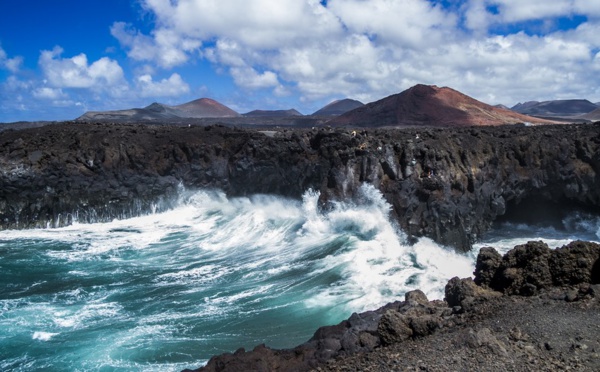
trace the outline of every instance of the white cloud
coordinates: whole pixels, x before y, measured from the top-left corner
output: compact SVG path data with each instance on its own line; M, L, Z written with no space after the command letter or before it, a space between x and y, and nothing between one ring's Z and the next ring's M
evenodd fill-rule
M600 0L574 0L574 9L577 14L585 14L591 17L600 17Z
M457 17L449 13L427 1L374 0L370 1L356 0L331 0L328 4L328 9L339 18L352 34L366 34L378 39L378 42L391 42L397 47L419 47L435 45L441 41L441 35L440 30L450 30L455 26Z
M251 67L232 67L230 72L236 84L242 87L247 88L256 89L273 87L277 87L279 83L277 76L273 71L266 71L261 74Z
M113 87L125 84L123 70L117 62L106 57L104 57L88 65L87 56L83 53L71 58L60 58L63 49L59 47L55 47L52 51L42 51L40 56L39 63L49 84L54 87L61 88L100 88Z
M295 92L305 101L347 96L369 101L401 91L416 83L447 85L479 98L493 100L497 103L514 104L517 100L552 98L557 95L600 100L594 87L600 86L600 77L589 73L598 69L600 0L560 0L549 2L526 0L469 0L460 5L444 8L437 1L417 0L329 0L324 7L319 0L178 0L143 0L144 8L155 15L155 29L146 35L121 23L115 23L111 30L133 59L164 68L185 64L198 57L214 63L216 70L228 72L238 86L245 89L272 89L276 96ZM581 14L588 19L576 29L563 32L551 27L540 33L539 24L554 24L557 18L567 18ZM530 21L538 24L535 35L514 28ZM492 35L490 28L505 30L505 35Z
M572 11L573 4L573 0L556 0L543 2L535 0L487 0L488 5L497 6L499 18L504 22L516 22L530 20L534 20L567 15Z
M213 38L239 40L242 44L258 48L280 48L283 44L296 43L303 43L315 37L329 35L340 32L339 22L335 16L321 5L318 0L222 0L218 1L188 0L181 0L176 3L169 0L144 0L147 9L155 14L157 18L158 30L163 29L177 30L180 35L209 41Z
M137 78L137 84L139 93L141 97L156 97L177 96L184 94L189 93L190 89L189 85L185 83L179 74L174 73L167 79L163 79L157 82L154 82L152 76L148 74L142 75Z
M15 57L11 58L8 58L7 54L1 46L0 47L0 68L3 68L8 70L13 73L17 73L19 70L23 62L23 58L20 56Z
M466 6L464 12L465 24L469 29L474 30L478 32L486 32L492 20L493 15L488 11L485 0L470 0Z
M174 30L164 28L155 30L152 37L143 34L133 29L122 22L115 22L111 28L111 34L118 39L121 45L129 49L128 56L136 60L143 61L156 61L159 66L166 68L170 68L187 62L189 58L188 53L199 49L201 45L201 41L183 36Z
M543 2L536 0L469 0L465 9L466 19L467 26L475 29L479 26L494 24L497 25L531 21L546 21L551 23L552 19L561 17L570 18L575 15L583 15L589 17L600 17L600 0L556 0Z
M38 98L43 99L55 100L63 98L66 96L62 89L57 88L43 87L39 87L41 88L36 88L32 93L34 97Z

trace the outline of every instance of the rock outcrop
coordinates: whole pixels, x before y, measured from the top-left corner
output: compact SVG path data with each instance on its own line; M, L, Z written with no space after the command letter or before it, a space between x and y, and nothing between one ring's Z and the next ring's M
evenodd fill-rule
M369 357L375 351L395 355L396 362L406 367L406 360L398 358L396 351L417 340L424 340L438 334L444 336L462 334L458 339L466 348L457 348L456 341L451 342L452 351L445 350L439 359L453 359L455 354L462 354L463 364L473 349L477 355L486 349L492 360L497 359L509 364L518 365L521 358L528 360L535 356L540 364L550 359L556 369L567 364L568 356L548 353L553 348L566 350L589 343L594 347L600 346L595 328L585 331L596 324L582 324L566 315L555 320L555 308L564 309L565 303L584 302L587 307L586 318L598 319L600 292L600 244L577 241L553 251L541 242L531 242L515 248L501 258L493 248L483 248L478 257L475 279L452 278L445 287L445 301L431 301L419 290L408 292L404 300L391 303L374 311L356 314L336 325L319 328L309 341L292 349L276 350L261 345L247 352L243 349L214 357L198 371L211 372L239 371L243 370L264 371L346 370L344 366L363 366L352 370L375 370L388 371L391 366L383 365L380 357ZM536 302L546 302L546 311L539 309L538 329L530 327L522 320L530 318L527 314L531 301L517 297L507 297L521 293L528 296L538 295ZM590 358L582 363L582 358L576 355L573 361L586 371L600 366L600 360L594 350L585 355ZM512 318L521 325L503 329L497 325L493 328L486 323L487 319ZM417 350L411 357L423 365L425 360L436 363L437 354L431 358ZM577 340L551 338L548 334L554 335L579 335ZM429 339L428 344L434 349L441 349L442 343ZM538 340L533 340L525 331L542 333ZM509 314L503 313L516 305L519 313ZM520 291L530 285L535 286L535 291ZM343 363L347 357L352 357L351 362Z
M600 284L600 245L593 243L575 241L564 247L554 250L550 249L545 243L539 241L517 246L502 258L493 248L483 248L478 256L475 271L475 282L483 288L488 288L508 294L531 296L542 290L557 286L574 286L586 283L591 284Z
M189 188L218 188L233 196L266 193L298 198L309 188L319 191L324 207L330 200L354 197L363 183L369 183L380 190L392 207L392 215L410 238L427 236L442 244L465 250L500 217L507 216L540 218L561 216L557 212L583 206L597 212L600 206L600 125L423 129L354 131L349 129L311 129L277 130L268 133L217 126L171 126L149 125L64 123L38 128L0 132L0 229L65 225L76 219L83 222L125 217L170 207L180 185ZM553 213L534 213L545 208Z

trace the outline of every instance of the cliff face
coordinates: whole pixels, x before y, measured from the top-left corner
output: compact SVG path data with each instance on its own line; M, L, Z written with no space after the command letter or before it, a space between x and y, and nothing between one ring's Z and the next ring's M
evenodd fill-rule
M64 123L38 128L0 132L0 225L3 229L65 224L76 218L80 221L103 220L134 215L156 209L168 208L180 184L188 188L221 188L231 196L265 192L298 198L308 188L319 189L324 206L331 199L353 197L362 183L371 183L380 190L393 207L393 215L410 237L428 236L441 243L464 250L499 217L507 213L522 215L520 208L533 209L543 205L553 211L579 205L600 210L600 125L445 129L376 130L357 133L347 129L282 130L276 133L234 129L219 126L189 127Z

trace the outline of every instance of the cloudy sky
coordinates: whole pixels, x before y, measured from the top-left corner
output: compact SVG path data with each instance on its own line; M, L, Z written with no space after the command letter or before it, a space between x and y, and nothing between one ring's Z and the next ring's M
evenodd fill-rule
M155 101L177 105L203 96L213 98L242 113L255 109L296 109L308 115L335 99L348 98L369 102L397 93L419 83L452 87L486 103L512 106L521 101L579 98L600 102L600 0L299 0L0 0L0 122L24 120L72 120L89 110L104 110L146 106Z

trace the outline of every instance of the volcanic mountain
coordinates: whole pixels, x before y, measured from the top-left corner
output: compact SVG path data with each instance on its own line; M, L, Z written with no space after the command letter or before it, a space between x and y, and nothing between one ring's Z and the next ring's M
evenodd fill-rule
M581 115L580 118L592 121L600 121L600 107L596 109L595 110L584 115Z
M79 121L115 121L119 122L138 121L151 121L206 118L237 117L241 115L226 106L210 98L201 98L181 105L171 106L155 102L148 106L143 108L136 108L123 110L105 111L90 111L76 119Z
M235 117L240 116L238 113L226 106L210 98L202 98L173 107L175 109L180 113L179 116L186 118L224 117Z
M560 118L570 118L586 114L591 112L598 108L598 106L588 100L582 99L571 99L569 100L556 100L539 102L537 101L532 101L523 103L519 103L511 108L512 110L523 114L541 117Z
M299 116L303 116L301 113L294 109L290 109L286 110L254 110L244 114L241 116L248 117L282 117Z
M337 100L330 103L312 114L314 116L336 116L341 115L347 112L365 105L361 102L356 100L348 99L343 99L341 100Z
M524 115L508 110L494 107L476 100L451 88L424 85L418 84L402 92L368 104L346 113L329 121L329 125L348 125L372 127L421 126L452 126L497 125L523 123L555 123L551 121Z

